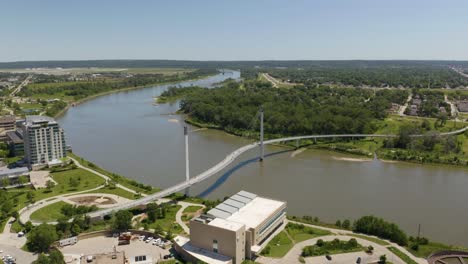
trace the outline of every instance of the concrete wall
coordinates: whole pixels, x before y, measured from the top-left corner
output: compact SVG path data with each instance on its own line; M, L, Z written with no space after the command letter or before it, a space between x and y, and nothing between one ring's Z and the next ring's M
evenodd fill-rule
M213 241L217 239L218 245L218 253L229 257L233 258L233 263L240 264L245 258L245 228L240 228L237 232L205 224L195 221L190 221L190 242L193 246L213 251Z

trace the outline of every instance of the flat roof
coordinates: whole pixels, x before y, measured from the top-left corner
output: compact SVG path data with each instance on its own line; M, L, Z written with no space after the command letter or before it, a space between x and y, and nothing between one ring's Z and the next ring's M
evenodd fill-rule
M285 205L285 203L280 201L259 197L255 197L251 202L247 204L238 211L229 216L226 220L232 221L244 224L249 228L255 228L257 227L268 218L275 214L273 213Z
M175 243L176 243L187 253L191 255L201 261L211 264L225 264L232 263L232 258L207 250L197 247L193 246L188 238L182 236L178 236L174 238Z
M8 131L10 132L6 132L7 137L9 137L12 142L13 140L13 143L18 144L23 143L23 139L20 137L16 131Z
M230 221L220 218L216 218L210 222L209 223L208 225L223 228L221 229L225 229L233 231L237 231L244 227L244 224L236 222Z
M35 125L33 124L38 123L47 122L56 123L56 121L52 118L47 116L33 115L28 115L25 120L26 124L26 125L30 126L31 125Z
M208 214L213 216L217 218L226 218L230 216L232 214L225 211L220 210L216 208L214 208L209 211L208 210Z

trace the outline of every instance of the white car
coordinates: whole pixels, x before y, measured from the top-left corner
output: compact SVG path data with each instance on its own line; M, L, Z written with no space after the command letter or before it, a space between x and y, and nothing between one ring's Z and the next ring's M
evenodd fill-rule
M148 237L145 242L148 243L152 241L153 239L153 237Z
M145 237L144 235L140 236L139 235L139 240L142 241L146 238Z

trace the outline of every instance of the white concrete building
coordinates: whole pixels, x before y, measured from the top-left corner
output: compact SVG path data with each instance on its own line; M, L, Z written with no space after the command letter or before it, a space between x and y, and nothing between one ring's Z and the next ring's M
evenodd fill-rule
M250 259L261 251L272 237L275 232L284 227L283 223L286 217L286 203L284 202L261 197L245 191L240 191L214 208L207 212L207 214L194 219L190 223L190 239L182 237L176 237L174 245L177 251L188 261L202 261L208 263L233 263L237 264L241 263L246 259Z
M66 146L64 132L59 126L57 122L52 118L44 116L27 116L23 124L22 125L24 133L24 145L25 157L30 167L40 166L58 162L62 158L66 157Z

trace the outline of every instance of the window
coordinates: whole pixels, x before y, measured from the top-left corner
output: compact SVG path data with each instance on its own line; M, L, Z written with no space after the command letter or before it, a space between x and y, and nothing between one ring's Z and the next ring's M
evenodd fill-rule
M135 262L146 261L146 255L142 256L135 256Z
M213 252L218 253L218 241L217 240L213 240Z

